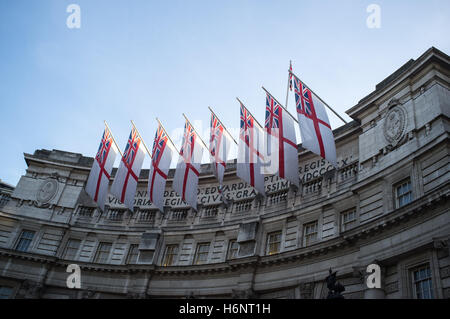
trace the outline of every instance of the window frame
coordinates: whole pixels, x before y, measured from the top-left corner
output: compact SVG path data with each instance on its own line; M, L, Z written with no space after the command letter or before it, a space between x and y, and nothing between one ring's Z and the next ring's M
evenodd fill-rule
M394 203L395 209L398 209L409 204L410 203L414 200L412 182L410 177L408 177L398 182L393 185L393 189L395 202ZM402 193L399 197L399 188L403 186L409 183L409 188L408 192ZM409 194L410 196L410 201L401 205L400 204L400 198L405 198L403 197Z
M303 224L303 237L302 235L303 243L303 247L306 247L314 244L318 242L319 240L319 222L318 220L314 220ZM315 232L313 233L306 233L307 227L312 225L314 224L315 226ZM310 235L315 234L316 236L314 240L312 241L307 241L307 236L312 236Z
M80 249L82 245L82 240L78 238L69 238L66 242L62 256L63 259L68 260L77 260L78 255L80 251ZM68 246L71 241L78 241L79 243L79 244L73 257L73 259L68 259L66 255L69 247ZM75 248L71 247L69 248L73 249Z
M271 256L269 255L273 255L281 253L282 245L282 237L283 233L282 230L276 230L278 231L274 231L267 233L266 238L266 255ZM271 252L270 249L270 245L274 245L272 244L278 244L278 250L275 252ZM271 237L277 235L279 235L279 241L270 242Z
M410 278L411 287L412 293L412 298L415 299L434 299L436 298L436 294L434 290L434 278L431 263L429 262L424 262L420 264L409 268L408 270ZM418 298L417 291L417 285L419 282L423 282L425 281L429 281L429 291L431 298ZM414 275L416 271L419 271L423 269L427 269L429 270L429 274L427 278L422 278L419 280L417 282Z
M342 211L339 215L340 223L340 231L343 232L344 232L353 228L357 226L358 219L357 208L355 207ZM344 216L351 213L355 214L354 215L354 219L344 222Z
M239 244L237 241L236 237L235 239L230 239L228 243L227 256L227 260L237 259L238 258ZM236 244L237 246L234 256L233 255L232 251L234 251L233 245Z
M138 264L139 258L139 244L130 244L128 250L127 255L125 260L125 264L130 264L135 265L133 264ZM135 262L131 262L131 258L134 254L132 256L133 250L135 247L137 251L136 255L136 259Z
M111 255L113 244L112 242L99 242L99 244L97 246L96 252L94 256L93 262L96 263L103 264L107 264L109 261ZM101 249L102 245L106 245L106 244L110 246L110 248L108 252L108 256L106 257L105 262L99 262L98 260L100 252L101 254L100 247Z
M164 250L164 253L162 261L161 266L166 267L174 266L176 264L176 260L178 256L179 252L179 244L167 244ZM170 250L171 262L169 265L167 262L168 257L169 249L175 249L176 251L174 254L172 250L171 252Z
M193 264L194 265L199 265L208 263L208 259L211 245L211 242L202 242L197 244L194 257ZM199 259L200 255L198 254L205 255L206 255L206 260L203 262L199 262ZM207 252L201 252L199 251L202 246L208 246L208 248Z
M14 246L14 250L21 252L29 252L32 247L33 241L35 240L37 232L36 230L28 229L24 229L26 228L22 229L21 230ZM20 244L22 239L29 240L28 247L27 245L26 250L19 250L18 248ZM30 238L22 238L24 232L27 232L32 233L32 237Z

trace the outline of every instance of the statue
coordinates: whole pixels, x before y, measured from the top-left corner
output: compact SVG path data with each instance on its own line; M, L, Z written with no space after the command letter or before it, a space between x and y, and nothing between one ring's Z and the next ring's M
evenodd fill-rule
M340 283L336 281L336 273L338 272L332 272L331 267L329 270L329 276L326 277L327 287L329 290L328 294L327 299L344 299L344 296L342 296L341 292L345 291L345 287Z

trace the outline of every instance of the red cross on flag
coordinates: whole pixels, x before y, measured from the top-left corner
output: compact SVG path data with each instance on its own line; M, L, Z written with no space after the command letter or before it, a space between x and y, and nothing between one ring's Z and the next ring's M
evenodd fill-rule
M245 181L257 190L260 194L265 195L264 178L263 173L264 155L263 157L264 141L264 133L250 113L242 103L240 103L240 129L237 159L237 176Z
M173 188L181 197L183 201L184 201L196 210L197 210L197 190L201 164L201 160L203 155L203 148L197 135L192 125L187 121L186 121L180 154L175 173L173 183Z
M230 148L231 142L230 138L224 134L224 128L222 124L215 114L211 111L210 134L210 144L209 148L210 156L214 174L217 178L219 182L219 185L222 185L224 173L225 172L227 156Z
M297 113L302 140L302 146L326 159L337 168L336 151L334 137L324 105L311 90L294 75L294 87Z
M293 120L282 107L270 94L266 92L266 112L265 123L267 158L270 163L269 169L271 174L276 174L280 177L286 179L298 187L299 187L298 158L298 152L295 134L294 124Z
M125 149L118 169L111 187L111 194L115 196L122 203L131 210L133 210L136 190L139 176L145 156L144 147L141 137L134 126L131 132Z
M87 193L99 206L103 210L107 195L110 177L113 166L118 150L112 138L111 132L106 126L100 144L89 175L85 189Z
M172 156L175 151L164 128L159 124L155 137L152 152L152 157L149 175L148 193L150 198L150 201L163 212L164 202L164 195L166 182L172 159Z

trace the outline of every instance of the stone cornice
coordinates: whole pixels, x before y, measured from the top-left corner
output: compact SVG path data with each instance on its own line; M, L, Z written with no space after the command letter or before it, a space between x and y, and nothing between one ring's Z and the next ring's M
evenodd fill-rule
M56 257L48 256L32 253L26 253L4 248L0 248L0 256L10 257L42 263L51 263L63 267L73 263L78 264L82 269L94 271L128 273L139 272L151 272L160 275L187 275L213 273L222 273L232 271L237 271L251 267L264 267L282 264L319 257L333 251L354 247L357 242L373 235L382 233L385 229L389 229L408 220L423 216L426 212L425 208L448 202L450 195L450 180L443 187L404 206L369 222L358 226L347 231L341 233L340 236L329 240L319 242L310 246L299 248L274 255L268 256L254 256L230 260L220 263L214 263L199 265L176 266L166 267L140 264L134 265L119 265L88 263L84 262L65 260L60 259Z

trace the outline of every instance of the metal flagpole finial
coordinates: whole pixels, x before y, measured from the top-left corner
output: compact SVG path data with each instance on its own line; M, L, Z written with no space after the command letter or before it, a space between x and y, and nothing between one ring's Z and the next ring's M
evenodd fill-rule
M114 137L111 130L108 125L105 119L104 122L104 123L106 127L110 133L113 141L116 146L118 151L123 158L123 155L121 151L119 146L114 138Z
M191 125L195 133L196 133L203 145L209 153L209 149L201 137L195 129L195 128L184 113L181 114L185 117L185 118L187 122Z
M147 152L150 157L151 160L152 158L152 156L144 141L144 140L141 135L139 131L132 120L131 121L131 122L133 126L136 130L136 131L140 137L144 146L144 148L145 148Z
M222 122L212 109L209 105L208 107L209 109L215 116L221 124L224 129L224 130L235 143L236 145L238 144L231 134L228 131Z

